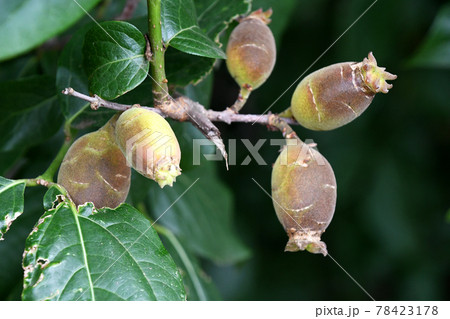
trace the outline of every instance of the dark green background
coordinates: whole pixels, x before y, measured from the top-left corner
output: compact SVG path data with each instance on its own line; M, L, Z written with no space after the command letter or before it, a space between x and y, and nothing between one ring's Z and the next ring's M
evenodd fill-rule
M389 95L378 95L368 110L357 121L331 132L313 132L296 126L296 131L302 139L313 139L321 152L333 166L338 184L338 198L336 212L331 224L322 238L327 244L332 257L377 300L450 300L450 220L448 216L450 207L450 68L423 68L409 66L408 62L423 42L436 14L445 1L417 0L379 0L309 71L338 62L361 60L372 50L379 64L398 76ZM251 250L251 258L233 266L221 266L206 260L202 261L205 272L212 278L224 300L370 300L367 296L331 258L304 252L283 253L287 237L277 219L270 198L254 183L253 178L266 189L270 190L271 163L275 161L279 150L266 142L260 152L268 165L259 166L253 161L247 166L233 166L226 172L223 162L217 163L218 171L235 196L234 219L239 235ZM356 19L374 1L298 0L254 0L254 7L274 8L272 27L277 38L278 56L273 74L261 88L253 93L242 113L261 113L319 57ZM21 289L23 272L20 265L25 238L42 212L43 189L28 189L26 193L26 213L17 220L0 246L0 299L18 299ZM36 74L55 74L59 50L44 47L0 64L0 80L12 80ZM45 170L64 138L61 131L47 142L27 150L13 166L1 174L13 178L36 176ZM233 103L237 95L237 87L221 63L216 67L211 107L220 110ZM224 139L250 139L254 145L259 138L280 138L280 134L259 125L239 124L219 124ZM270 109L274 113L284 110L289 104L295 85ZM15 151L1 153L0 166L18 156ZM249 153L238 140L237 163L241 162ZM106 10L118 11L114 4Z
M445 213L450 209L450 69L407 68L406 64L420 45L443 1L382 1L377 2L313 67L310 71L338 62L360 60L372 50L380 66L399 76L388 95L379 94L366 112L351 124L330 132L313 132L297 126L296 131L302 139L313 139L334 168L338 186L337 208L332 222L322 238L327 243L330 255L377 300L416 300L425 299L450 300L450 225ZM271 200L251 179L256 179L266 190L270 190L271 165L259 166L254 162L244 167L233 167L222 175L234 191L236 199L236 214L240 232L254 252L254 258L238 267L209 268L225 299L336 300L370 300L331 258L305 253L283 253L286 237L274 213ZM254 92L243 112L261 113L374 1L323 1L300 1L290 13L277 14L276 8L284 1L262 1L274 6L273 25L280 19L290 21L278 44L278 57L273 74L259 90ZM234 124L220 126L226 138L248 138L255 144L258 138L279 137L279 133L270 133L263 127ZM222 65L215 79L213 107L229 105L235 97L229 92L237 87ZM276 114L288 105L295 86L270 109ZM278 153L268 142L262 148L266 162L273 163ZM249 154L238 141L238 162Z

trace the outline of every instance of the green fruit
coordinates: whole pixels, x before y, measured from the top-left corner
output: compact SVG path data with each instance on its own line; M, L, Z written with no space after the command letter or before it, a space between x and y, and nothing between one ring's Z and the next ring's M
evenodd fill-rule
M77 206L91 201L98 208L107 207L114 208L125 201L129 192L131 171L121 151L115 142L114 130L113 124L118 117L113 117L108 123L97 131L85 135L76 140L69 149L64 158L59 171L57 182L65 188L73 201Z
M130 164L133 168L145 177L155 180L159 184L161 188L168 184L171 187L177 176L181 174L179 165L181 157L181 151L176 137L168 122L160 115L150 110L138 107L134 107L122 113L117 121L115 129L117 143Z
M313 253L327 254L326 245L319 238L330 223L334 213L336 202L336 181L332 168L325 158L316 150L298 140L298 144L285 146L274 164L272 174L272 195L275 211L280 222L286 231L289 238L285 251L293 251L306 250Z
M266 25L271 12L263 13L262 10L258 10L241 20L239 25L232 31L227 46L227 66L230 73L239 85L246 90L250 91L257 88L264 83L271 73L275 64L276 56L276 44L272 32Z
M376 93L380 92L387 93L392 86L385 81L396 79L397 76L386 72L385 68L379 67L372 53L369 53L369 57L359 63L353 62L340 63L329 66L312 73L303 79L298 85L293 95L291 102L291 112L295 119L303 126L312 130L331 130L347 124L363 113L371 103Z

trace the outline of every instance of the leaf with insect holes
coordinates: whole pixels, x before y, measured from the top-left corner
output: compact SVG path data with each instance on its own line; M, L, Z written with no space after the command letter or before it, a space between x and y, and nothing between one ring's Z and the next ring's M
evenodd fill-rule
M23 264L25 270L23 300L185 300L185 293L181 278L172 259L163 246L158 236L148 220L136 209L126 204L121 205L115 209L95 209L91 203L80 206L76 209L73 204L62 197L52 198L56 200L40 219L26 241ZM46 207L50 206L51 200L46 196ZM54 191L52 197L58 194Z
M9 229L12 223L23 213L24 209L24 200L25 182L18 180L10 180L0 176L0 208L1 206L0 215L0 240L3 240L3 236Z
M86 34L83 47L84 67L89 79L89 90L92 94L96 94L107 100L114 99L133 89L143 82L147 76L149 68L149 63L145 58L145 53L146 41L142 33L133 25L127 22L115 21L108 21L92 27Z

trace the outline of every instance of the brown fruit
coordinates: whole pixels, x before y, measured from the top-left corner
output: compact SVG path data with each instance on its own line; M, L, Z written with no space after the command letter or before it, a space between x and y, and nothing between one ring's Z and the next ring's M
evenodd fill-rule
M275 210L278 218L290 238L284 251L291 251L306 250L313 253L327 254L326 245L319 238L330 223L334 213L336 202L336 181L332 168L325 158L316 150L299 140L297 144L285 146L274 164L272 174L272 196Z
M116 140L123 153L132 167L141 174L146 177L155 180L159 184L161 188L168 184L171 187L177 176L181 174L179 165L181 158L181 151L176 137L168 122L160 115L150 110L138 107L134 107L122 113L117 121L115 129Z
M117 120L117 116L115 116L104 126L97 131L85 135L76 140L69 149L64 158L59 171L57 182L65 188L76 205L80 205L90 201L98 208L107 207L114 208L125 201L129 192L131 169L127 165L126 160L121 151L115 142L113 123Z
M392 86L385 81L396 79L396 76L385 71L385 68L379 67L372 53L369 53L369 57L359 63L353 62L339 63L321 69L312 73L303 79L298 85L293 95L291 102L291 112L295 119L303 126L312 130L331 130L347 124L363 113L371 103L376 93L380 92L387 93Z
M232 31L227 46L227 66L230 73L239 85L247 91L254 90L264 83L271 73L275 64L276 56L276 44L272 32L266 25L269 21L270 11L263 13L262 10L258 10L241 20L239 25Z

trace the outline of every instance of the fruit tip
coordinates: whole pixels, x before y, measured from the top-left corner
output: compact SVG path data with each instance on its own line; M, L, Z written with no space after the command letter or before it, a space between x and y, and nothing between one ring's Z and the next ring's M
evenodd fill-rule
M260 20L267 25L268 24L272 21L271 20L270 18L273 12L272 8L267 9L269 10L263 11L263 9L261 8L255 11L254 11L248 15L245 19L252 18L256 18Z
M358 64L360 68L362 77L364 81L367 86L372 92L377 93L381 92L386 94L394 85L387 83L387 80L395 80L398 76L385 71L385 67L379 67L375 58L373 52L369 52L368 57L364 58L363 62Z
M326 244L320 240L320 234L307 230L300 230L302 231L297 231L293 233L289 234L289 239L287 245L286 243L285 252L292 252L303 251L305 250L311 253L318 254L322 254L326 257L328 253L327 251Z
M171 187L172 187L174 182L176 182L176 177L180 175L181 175L181 170L177 165L173 164L168 164L170 165L163 166L162 168L158 168L156 173L155 176L155 180L159 185L162 189L163 188L167 185Z

